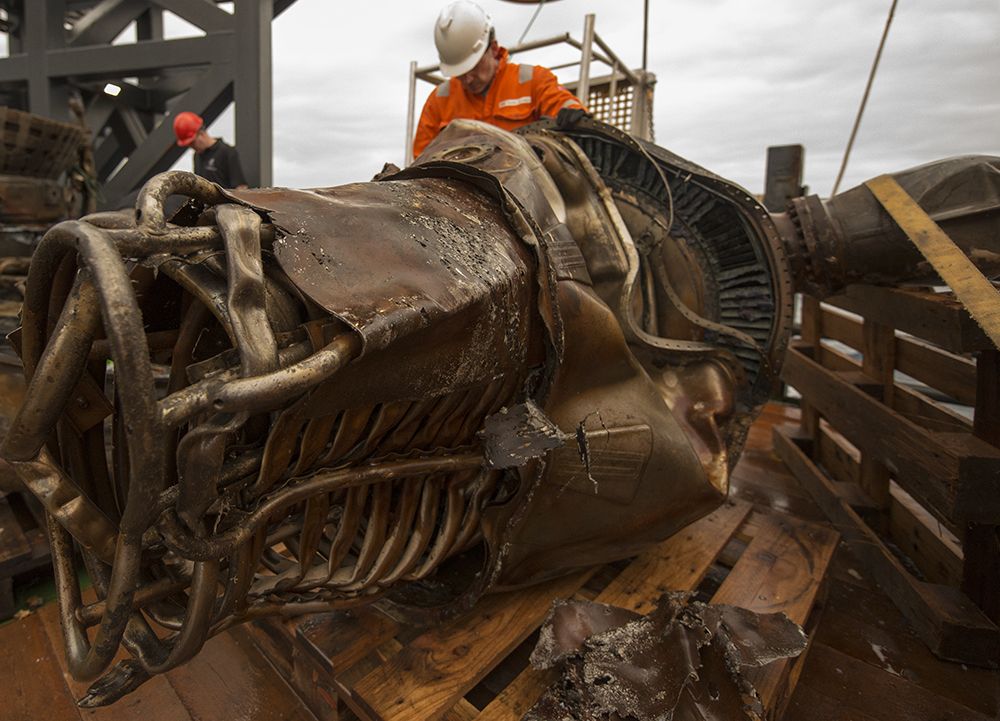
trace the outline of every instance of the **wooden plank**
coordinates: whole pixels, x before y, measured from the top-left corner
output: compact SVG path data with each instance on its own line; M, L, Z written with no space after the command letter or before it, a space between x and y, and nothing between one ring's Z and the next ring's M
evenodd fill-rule
M80 721L82 714L76 705L65 683L57 665L52 662L54 652L37 613L0 628L0 669L4 670L0 684L0 716L11 721L34 721L39 718L48 721ZM157 721L154 716L148 721Z
M11 575L17 571L18 567L31 558L31 546L13 512L6 497L0 497L0 575Z
M844 707L838 700L817 692L812 688L800 683L796 688L782 721L859 721L879 721L857 709Z
M829 528L787 517L768 516L737 564L712 598L713 603L737 605L761 613L783 612L794 622L804 625L818 596L828 566L838 543L838 534ZM771 719L784 707L792 690L789 676L793 667L793 660L780 660L761 668L748 671L747 675L758 691Z
M167 672L166 677L194 719L240 719L244 721L314 721L312 715L257 650L245 629L236 628L209 639L199 654L186 664Z
M971 523L965 530L964 544L967 550L964 563L962 588L993 621L1000 624L1000 515L982 524ZM977 363L977 398L974 417L974 432L976 437L994 446L1000 446L1000 351L993 349L980 352Z
M950 396L961 403L971 405L975 404L976 364L969 359L950 353L918 339L913 338L897 337L896 342L896 365L898 370Z
M944 282L948 285L978 324L993 342L994 347L1000 347L1000 292L972 261L899 184L891 175L882 175L866 182L866 186L872 192L899 227L927 260Z
M311 616L298 624L296 634L304 651L310 654L326 673L337 675L352 667L376 648L395 636L400 629L397 622L373 608L360 608L352 611L339 611Z
M820 301L813 297L805 294L800 295L802 306L801 311L802 315L801 336L804 344L810 346L818 346L824 333L823 323L824 317L821 311ZM802 410L801 421L801 428L806 435L814 438L818 429L820 417L818 412L806 399L802 399L801 406Z
M845 714L834 718L850 719L867 718L881 721L988 721L989 717L922 688L918 685L898 676L874 667L820 643L815 643L799 685L836 701ZM829 718L825 716L800 716L797 718Z
M845 344L862 353L864 341L864 335L862 327L862 320L853 314L849 314L840 309L823 305L823 319L822 324L824 337L830 338Z
M110 706L81 711L85 718L97 721L190 721L191 715L165 677L161 675L150 679L137 690ZM42 624L49 641L55 650L51 663L60 670L71 697L78 699L85 695L89 684L75 681L69 672L63 649L63 637L56 604L48 604L36 614ZM120 651L116 660L129 657L126 652Z
M964 432L972 429L972 424L968 419L947 407L910 388L897 383L893 391L893 409L914 423L932 431L949 432ZM861 364L843 353L824 344L820 349L820 366L842 373L841 378L854 381L861 380L856 373L861 370ZM876 395L877 385L854 382L854 385L870 395Z
M994 347L990 339L975 322L961 303L953 298L940 294L918 290L861 285L852 285L847 288L845 295L828 298L826 302L848 311L877 321L932 343L954 353L965 353Z
M793 347L787 354L783 372L783 378L813 402L825 418L856 447L873 455L892 469L897 480L916 498L945 523L954 525L957 520L990 520L1000 517L1000 451L971 437L933 433L915 424L809 358L801 348Z
M892 500L889 513L890 517L889 532L893 541L905 555L912 559L928 581L955 586L960 585L962 576L962 549L957 539L897 484L893 483L891 490Z
M895 360L895 332L891 327L866 318L863 323L862 372L880 384L882 391L882 402L889 407L893 406L895 384L894 380ZM874 502L878 508L887 509L890 501L890 472L884 463L872 453L862 452L859 480L861 487Z
M872 666L906 679L929 691L992 717L998 713L997 672L966 665L941 661L934 656L912 630L884 594L863 589L853 584L833 582L829 590L821 623L816 632L815 640Z
M487 705L477 718L477 721L519 721L542 695L549 686L557 680L558 672L554 668L543 671L537 671L528 667L510 684Z
M425 632L387 662L375 668L350 689L352 698L374 719L391 719L395 721L432 721L441 717L498 662L538 627L548 612L552 599L569 597L584 584L593 570L516 592L487 596L468 614Z
M653 610L660 595L671 590L686 590L695 588L751 510L750 505L743 503L727 503L715 512L686 528L637 558L600 593L596 600L600 603L622 607L644 615Z
M875 580L893 600L935 654L943 658L982 665L990 663L1000 656L1000 630L967 599L954 588L916 581L887 549L878 537L849 506L840 499L826 477L786 434L776 428L774 438L775 450L812 495L842 535L845 542Z

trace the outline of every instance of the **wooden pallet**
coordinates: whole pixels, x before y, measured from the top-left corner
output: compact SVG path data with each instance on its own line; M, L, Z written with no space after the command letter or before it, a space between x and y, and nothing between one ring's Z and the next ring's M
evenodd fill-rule
M432 721L436 719L494 721L520 719L554 679L551 672L537 672L526 665L537 631L554 599L574 597L592 599L646 613L663 591L695 589L715 603L735 604L760 612L783 611L798 623L807 625L824 586L824 577L839 538L831 529L779 514L760 513L744 502L732 502L631 562L596 569L525 590L487 597L468 613L436 628L407 628L375 609L317 615L296 623L262 622L253 629L262 649L320 720L360 718L369 721ZM752 678L761 693L770 718L778 718L790 695L806 654L798 659L777 662L754 672Z
M947 293L851 285L846 295L823 302L803 296L802 337L790 346L782 377L802 394L802 423L796 431L775 431L774 450L840 531L873 578L882 586L932 650L942 658L980 665L996 664L1000 656L1000 384L1000 354L963 306ZM935 399L943 395L975 408L972 421ZM926 384L927 393L897 377L897 371ZM862 355L857 361L850 348Z
M15 494L0 495L0 621L11 618L16 610L13 590L15 577L47 565L50 559L48 544L44 531ZM15 512L12 502L20 508Z

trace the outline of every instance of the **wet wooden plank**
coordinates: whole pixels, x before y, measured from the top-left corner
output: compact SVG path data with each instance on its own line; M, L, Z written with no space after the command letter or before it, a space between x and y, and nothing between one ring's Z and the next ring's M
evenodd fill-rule
M815 643L799 683L799 688L806 688L810 692L834 699L842 714L832 717L845 720L860 718L879 721L987 721L996 716L988 716L929 691L905 679L870 665L820 643ZM795 712L785 716L787 720L828 718L801 712L809 709L800 709L801 704L797 702Z
M400 628L398 623L373 608L361 608L351 611L339 611L311 616L298 624L296 634L302 647L324 671L336 676L356 664L376 648L394 637Z
M819 594L828 565L836 549L839 536L832 529L789 517L767 516L746 550L712 599L713 603L737 605L761 613L783 612L793 621L804 626ZM794 686L792 673L797 660L779 660L765 667L748 671L747 675L758 691L770 718L774 718L784 707Z
M552 599L569 597L585 583L591 572L578 574L514 593L497 594L484 599L468 614L426 632L409 644L387 662L373 669L351 689L351 697L372 719L391 719L395 721L433 721L442 717L492 668L539 626L549 609Z
M801 683L797 685L788 707L781 721L880 721L854 708L848 708L835 699L820 693Z
M885 594L865 590L852 584L832 582L822 620L817 630L815 640L870 665L910 681L931 692L950 699L993 718L998 712L998 679L995 671L940 660L935 657L908 626Z
M108 707L80 710L82 718L98 721L191 721L191 716L165 677L157 676L149 680L136 691ZM89 684L75 681L69 672L63 649L63 637L56 604L50 604L40 609L37 614L52 646L55 650L53 661L57 666L73 699L78 699L85 695ZM118 653L118 659L129 657L125 651Z
M0 665L3 675L0 680L0 718L12 721L80 721L81 715L72 698L55 661L53 648L37 615L33 615L0 628Z
M644 614L653 610L660 595L671 590L689 590L698 586L708 569L750 512L750 506L745 503L728 503L719 509L638 557L598 595L597 602L618 606Z
M314 721L313 717L255 647L245 629L237 628L210 639L199 654L186 664L170 671L165 676L194 719L239 719L243 721Z

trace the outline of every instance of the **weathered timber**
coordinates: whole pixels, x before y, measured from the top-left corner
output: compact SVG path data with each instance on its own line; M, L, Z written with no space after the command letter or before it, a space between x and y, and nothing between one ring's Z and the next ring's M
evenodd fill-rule
M902 486L951 528L958 522L977 520L987 521L1000 517L1000 451L970 434L936 433L921 427L845 380L845 374L824 368L809 357L809 349L794 345L789 351L783 370L783 378L809 399L830 423L863 453L869 453L889 467Z
M785 432L776 428L774 438L775 450L810 493L842 534L846 543L900 609L934 653L943 658L982 665L994 664L1000 656L1000 631L971 601L955 588L917 581L886 548L880 539L846 502L840 498L831 482Z
M838 534L831 529L789 517L767 516L760 530L754 537L736 565L712 598L713 603L738 605L760 613L784 612L794 622L804 626L821 590L825 573L839 540ZM748 671L748 676L759 692L769 719L780 718L793 689L798 666L806 661L807 652L798 658L778 660L764 667Z
M804 698L815 698L812 693L834 701L829 715L821 710L823 705L811 708L796 701L790 707L786 721L801 721L821 719L825 721L971 721L987 721L989 717L927 690L901 677L874 667L820 643L814 643L810 653L813 661L805 670L798 686L809 694Z
M931 342L953 353L962 353L993 348L993 344L960 302L951 297L915 290L864 285L851 285L844 295L826 299L828 303Z

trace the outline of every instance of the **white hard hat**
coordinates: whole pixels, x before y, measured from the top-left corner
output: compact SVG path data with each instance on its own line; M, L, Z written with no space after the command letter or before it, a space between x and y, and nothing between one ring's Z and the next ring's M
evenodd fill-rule
M469 0L460 0L451 3L442 10L435 24L434 37L440 60L440 67L443 74L449 77L462 75L475 67L488 48L492 19L479 5Z

